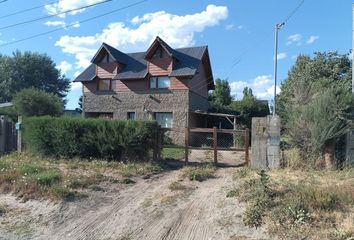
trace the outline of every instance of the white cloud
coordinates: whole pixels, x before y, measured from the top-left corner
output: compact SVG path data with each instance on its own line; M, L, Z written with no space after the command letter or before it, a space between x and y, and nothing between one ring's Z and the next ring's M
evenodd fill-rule
M293 44L293 43L297 43L299 45L301 44L302 36L301 34L295 34L290 36L289 35L288 40L286 44L287 46Z
M71 64L66 61L61 61L60 64L59 64L55 67L60 70L61 70L62 73L65 74L69 71L72 70L72 64Z
M44 23L45 25L50 26L65 26L65 22L63 21L48 21Z
M234 28L234 24L229 24L225 26L225 29L228 30L232 30Z
M71 24L73 28L79 28L80 26L80 25L79 21L74 21L76 22L72 22Z
M56 3L47 5L44 7L48 14L52 15L53 14L58 14L58 13L70 10L79 8L85 6L97 3L103 1L101 0L60 0ZM84 9L86 8L74 11L73 11L68 14L73 15L74 15L82 12L86 10ZM59 17L64 18L66 17L66 14L60 14Z
M272 79L272 75L260 75L250 81L246 82L247 81L238 81L232 82L230 83L231 93L237 97L239 99L243 97L243 90L246 86L252 89L255 96L261 99L263 99L268 100L273 98L274 94L274 80ZM277 85L277 93L280 93L280 89Z
M315 41L319 39L319 36L312 36L314 35L310 36L310 37L306 42L307 44L311 44L315 42Z
M55 45L61 47L63 52L75 55L77 68L82 68L88 66L92 57L95 53L102 42L106 42L124 52L145 51L156 36L160 36L164 40L173 47L183 47L190 46L195 44L195 33L203 32L205 28L218 25L222 20L226 19L228 15L228 11L227 7L223 6L208 5L205 10L197 13L184 15L176 15L162 11L152 13L148 13L142 16L136 16L129 21L134 24L133 27L127 26L122 22L115 22L110 24L99 33L89 36L63 36L57 41Z
M70 91L81 90L82 88L82 83L80 82L71 82L71 87Z
M277 59L280 60L285 59L287 56L288 55L284 52L280 53L277 54Z

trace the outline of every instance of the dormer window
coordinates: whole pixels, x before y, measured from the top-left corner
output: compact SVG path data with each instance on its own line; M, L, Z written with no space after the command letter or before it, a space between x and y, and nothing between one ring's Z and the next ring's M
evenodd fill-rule
M170 78L167 76L161 76L157 77L151 77L150 80L150 89L166 89L170 87Z
M97 87L99 91L108 91L112 90L112 80L110 79L99 79L98 83L98 87Z
M114 61L114 59L109 55L111 54L105 54L101 60L100 62L103 63L109 63Z

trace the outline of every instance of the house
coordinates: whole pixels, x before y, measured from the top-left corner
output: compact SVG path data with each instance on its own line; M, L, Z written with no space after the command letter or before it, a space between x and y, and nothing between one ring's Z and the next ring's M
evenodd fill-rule
M208 110L208 91L214 88L214 84L208 50L207 46L180 48L174 49L157 36L146 52L124 53L103 42L89 65L74 81L83 83L83 113L85 117L100 117L123 120L156 120L164 128L171 129L170 136L175 143L184 143L184 127L198 127L203 121L203 116L197 113Z

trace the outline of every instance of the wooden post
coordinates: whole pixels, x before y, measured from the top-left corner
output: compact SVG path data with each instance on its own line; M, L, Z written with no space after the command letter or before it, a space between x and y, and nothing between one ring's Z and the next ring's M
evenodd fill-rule
M186 166L188 162L189 146L189 129L187 126L185 129L185 162Z
M245 144L245 156L246 166L249 166L249 130L250 129L246 128L245 133L245 138L244 136Z
M21 130L22 126L21 127L22 123L22 117L20 116L18 116L18 123L20 124L20 128L17 131L17 149L18 153L21 153L22 151L22 128Z
M215 127L213 127L213 140L214 156L214 164L217 164L217 128Z

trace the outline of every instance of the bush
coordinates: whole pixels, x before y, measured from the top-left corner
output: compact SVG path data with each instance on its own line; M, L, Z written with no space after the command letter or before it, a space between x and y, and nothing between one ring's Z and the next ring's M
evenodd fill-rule
M28 116L26 117L35 116L42 116L46 115L53 116L58 116L62 115L64 106L63 101L56 95L52 93L45 92L34 88L29 88L21 91L16 94L13 101L14 101L15 111L19 116Z
M89 119L62 117L58 118L50 117L33 117L23 119L24 135L24 142L30 151L44 155L58 157L70 158L74 157L103 159L116 160L140 160L148 156L148 152L153 146L153 142L157 128L156 122L140 121L114 121L102 119Z

